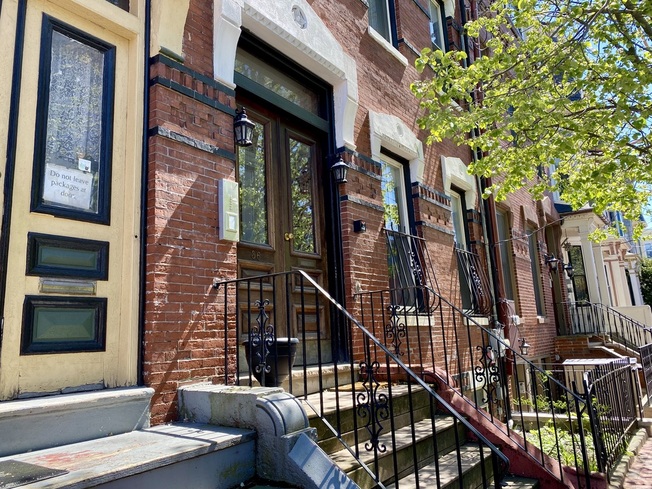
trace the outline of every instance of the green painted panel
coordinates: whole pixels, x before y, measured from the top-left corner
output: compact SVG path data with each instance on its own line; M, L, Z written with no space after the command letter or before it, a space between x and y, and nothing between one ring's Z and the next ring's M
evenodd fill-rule
M33 343L56 342L83 341L91 341L95 340L95 326L97 309L94 306L87 309L59 307L37 306L34 309Z
M98 268L98 251L78 249L69 249L53 246L41 245L39 248L38 259L36 265L63 268L94 270Z

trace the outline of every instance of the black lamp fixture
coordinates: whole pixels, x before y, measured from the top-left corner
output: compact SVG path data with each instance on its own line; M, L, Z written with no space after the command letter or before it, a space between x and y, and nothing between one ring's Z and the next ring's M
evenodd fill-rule
M241 112L236 111L236 115L234 119L234 133L235 145L243 147L247 147L252 145L253 130L255 125L252 121L248 119L245 108L243 107Z
M529 345L524 337L523 337L519 339L519 343L520 351L521 355L526 356L528 355L529 351L531 345Z
M567 275L568 279L572 279L574 275L574 270L572 264L568 263L569 264L563 264L563 268Z
M343 160L343 159L340 153L338 160L331 168L332 175L334 180L337 185L347 182L347 175L349 167Z
M545 262L546 264L549 268L550 272L556 272L558 268L559 260L553 255L545 255Z

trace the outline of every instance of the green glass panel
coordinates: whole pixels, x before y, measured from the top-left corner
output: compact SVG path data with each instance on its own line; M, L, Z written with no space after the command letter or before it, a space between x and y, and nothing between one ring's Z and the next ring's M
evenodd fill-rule
M313 253L316 251L315 238L315 223L312 172L312 146L290 138L289 143L289 152L291 179L291 185L293 232L293 246L296 251Z
M91 341L95 340L96 308L90 308L86 309L78 308L55 307L47 306L36 306L34 310L33 343L51 343L77 341Z
M98 251L62 248L54 246L40 245L39 248L37 266L41 266L73 269L96 270L99 256Z
M254 129L251 147L238 147L238 161L240 197L241 241L260 244L268 244L267 196L265 140L264 125L256 123Z

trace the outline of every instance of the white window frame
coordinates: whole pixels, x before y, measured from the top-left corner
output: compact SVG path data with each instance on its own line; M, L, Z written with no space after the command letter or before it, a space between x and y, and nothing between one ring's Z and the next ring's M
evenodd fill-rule
M433 47L435 47L445 52L446 50L446 39L444 29L445 23L444 6L437 0L430 0L429 3L430 25L430 36ZM439 42L437 42L437 38L439 38Z
M388 223L386 221L384 226L388 229L409 234L410 232L410 222L408 208L407 195L405 181L405 173L404 165L391 158L384 154L383 154L381 158L382 165L391 168L393 176L393 182L396 187L395 192L397 200L399 223L399 229L394 229L391 227L387 227ZM383 204L386 196L383 193Z
M541 257L537 239L536 228L527 225L526 230L528 237L528 245L530 258L536 309L538 317L545 317L546 307L543 289L541 265Z
M468 251L468 245L465 230L465 224L464 207L462 204L462 195L458 192L452 189L447 193L451 199L451 209L452 215L454 238L457 248ZM462 235L458 236L459 232Z
M369 0L369 26L373 29L389 43L393 45L393 40L391 20L389 5L389 0ZM379 16L384 12L384 18L386 25L381 27L382 26L372 24L372 15L371 13L372 9L377 12Z

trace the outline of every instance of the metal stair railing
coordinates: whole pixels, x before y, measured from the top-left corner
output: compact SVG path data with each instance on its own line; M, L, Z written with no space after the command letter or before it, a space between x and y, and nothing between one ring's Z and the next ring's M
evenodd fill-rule
M395 351L379 338L326 292L317 280L304 271L293 271L214 283L220 297L215 314L223 323L222 330L214 332L215 347L224 351L225 362L218 379L228 385L270 385L292 367L292 359L279 356L281 344L292 336L298 339L294 372L282 384L286 390L302 400L316 415L356 462L350 476L365 487L443 487L449 483L447 472L453 471L461 487L500 487L510 463L503 453L458 412ZM478 463L467 467L468 450L467 433L473 440L471 445ZM452 440L440 436L444 426L453 425ZM442 456L453 460L444 467L439 463ZM345 344L349 356L337 348ZM249 356L250 368L245 365L244 358ZM411 482L401 483L407 477Z
M571 327L571 335L592 335L606 337L637 353L642 366L648 400L648 404L652 399L652 328L645 325L629 317L610 307L600 303L587 302L562 303L558 304L565 308L570 319Z
M632 368L628 358L614 360L607 364L597 365L593 370L583 373L583 387L586 398L591 400L590 419L596 438L596 449L598 469L604 472L608 472L610 467L614 466L618 459L627 449L631 432L638 418L636 398L640 398L639 385L637 381L632 381Z
M433 375L443 382L480 416L490 421L496 429L515 443L532 460L563 483L567 480L578 487L591 487L591 478L598 470L596 459L596 436L581 420L591 417L590 407L591 403L573 389L566 378L547 372L516 351L504 340L502 329L485 327L431 289L424 291L385 289L357 294L357 311L360 315L362 324L368 326L372 335L383 340L388 348L409 367L426 378ZM428 307L396 305L394 298L402 294L405 298L426 295L432 297Z
M561 303L567 305L572 327L571 334L581 334L601 336L609 336L613 340L622 344L630 349L637 350L642 346L652 344L652 329L636 320L621 313L613 308L600 303L584 302Z

